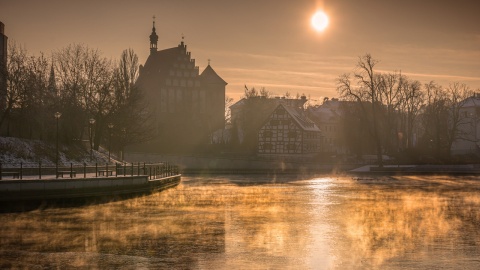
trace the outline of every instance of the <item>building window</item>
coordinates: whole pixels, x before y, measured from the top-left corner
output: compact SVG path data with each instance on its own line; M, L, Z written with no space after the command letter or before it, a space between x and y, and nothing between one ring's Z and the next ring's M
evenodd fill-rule
M263 132L263 137L266 138L271 138L272 136L272 132L268 130L267 130Z
M280 131L279 130L277 134L277 138L279 141L283 141L284 137L284 133Z
M288 134L288 138L297 138L297 132L295 131L289 131Z
M272 150L273 149L273 145L270 143L265 143L264 146L264 150Z
M277 126L279 124L279 120L273 119L274 120L270 120L270 125L273 126Z

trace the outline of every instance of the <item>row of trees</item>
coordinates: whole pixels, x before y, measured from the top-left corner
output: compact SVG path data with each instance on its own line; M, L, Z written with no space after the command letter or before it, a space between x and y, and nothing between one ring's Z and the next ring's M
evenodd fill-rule
M472 96L473 92L467 85L460 83L454 83L445 88L433 82L423 85L419 81L410 79L399 72L387 73L376 72L375 67L378 62L369 53L359 58L354 75L344 74L337 79L337 90L343 100L354 101L345 112L344 140L354 152L360 152L359 140L351 137L360 134L368 134L375 150L380 166L383 164L382 154L396 155L400 151L414 148L414 142L423 147L430 149L432 155L441 160L449 159L451 146L456 139L466 138L465 129L461 127L467 123L467 117L460 112L467 98Z
M119 150L128 144L148 139L151 133L148 125L150 116L143 103L142 92L134 85L138 75L138 58L132 49L123 51L119 60L113 61L106 58L98 51L83 45L71 45L52 53L51 58L44 55L36 56L31 56L22 48L13 44L9 49L6 71L7 90L6 95L6 104L2 108L0 120L0 131L2 136L13 136L31 139L55 140L55 112L61 112L59 138L64 143L68 144L87 139L91 141L93 148L98 150L100 144L104 144L110 139L108 143Z

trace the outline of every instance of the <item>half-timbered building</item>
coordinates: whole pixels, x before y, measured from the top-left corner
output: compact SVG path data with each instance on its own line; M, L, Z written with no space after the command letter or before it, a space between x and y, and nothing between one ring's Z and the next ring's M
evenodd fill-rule
M269 116L260 129L258 133L258 154L262 156L270 155L281 156L292 156L305 157L312 156L320 152L321 148L321 130L298 109L284 104L279 104Z

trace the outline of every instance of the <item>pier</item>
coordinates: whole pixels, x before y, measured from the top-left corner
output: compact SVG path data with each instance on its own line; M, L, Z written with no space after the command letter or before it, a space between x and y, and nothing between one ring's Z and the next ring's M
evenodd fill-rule
M75 166L71 164L67 167L56 168L48 167L30 167L24 168L22 163L18 166L1 167L2 179L0 183L0 202L9 202L39 200L53 200L112 196L128 195L153 192L178 185L181 179L178 167L167 163L145 164L146 163L129 164L125 164L85 166L86 164Z

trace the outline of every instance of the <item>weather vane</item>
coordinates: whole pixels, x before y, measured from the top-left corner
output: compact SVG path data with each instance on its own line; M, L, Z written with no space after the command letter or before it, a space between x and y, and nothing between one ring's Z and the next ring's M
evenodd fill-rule
M210 63L211 59L208 59L208 65L210 65Z

